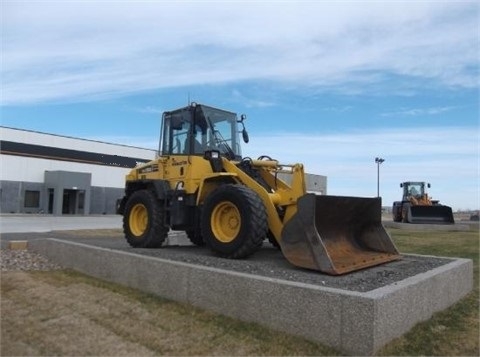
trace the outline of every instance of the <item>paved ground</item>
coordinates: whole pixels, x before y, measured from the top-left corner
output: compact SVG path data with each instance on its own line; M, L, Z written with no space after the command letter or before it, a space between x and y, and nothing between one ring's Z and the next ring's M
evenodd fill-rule
M0 217L0 233L45 232L57 230L101 229L113 229L122 227L122 217L118 215L101 215L79 216L66 216L38 215L34 214L28 215L2 214Z
M78 216L58 216L30 214L0 214L0 234L7 233L37 232L36 233L64 230L97 229L118 229L122 228L122 217L119 215L100 215ZM396 223L387 218L383 222L386 227L401 229L420 230L450 230L454 231L463 230L470 230L472 225L478 227L478 222L460 222L454 225L440 225L410 224Z

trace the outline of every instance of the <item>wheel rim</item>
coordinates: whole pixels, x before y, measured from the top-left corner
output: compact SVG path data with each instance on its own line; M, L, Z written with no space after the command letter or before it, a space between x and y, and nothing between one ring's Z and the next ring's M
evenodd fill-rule
M148 224L148 212L146 208L143 204L136 204L132 209L129 218L129 223L130 229L133 235L137 237L142 236L145 232L147 228Z
M212 231L217 240L223 243L230 243L236 238L240 231L241 225L241 216L239 211L237 207L232 203L228 201L225 201L218 204L214 209L211 216L211 225Z

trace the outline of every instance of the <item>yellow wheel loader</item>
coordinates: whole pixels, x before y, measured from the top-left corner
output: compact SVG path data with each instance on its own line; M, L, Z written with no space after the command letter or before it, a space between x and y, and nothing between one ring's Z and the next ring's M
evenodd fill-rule
M219 256L236 259L248 257L260 248L267 238L278 247L289 262L295 266L315 270L334 275L350 272L398 259L400 255L381 223L381 200L376 198L322 196L306 192L304 168L302 164L285 165L267 156L252 159L241 155L240 135L245 143L249 140L244 124L245 116L199 104L194 103L186 107L163 113L159 154L157 159L132 169L126 178L125 196L118 203L117 212L123 215L123 227L126 239L132 247L155 248L163 244L170 230L185 231L192 243L206 246ZM279 174L291 174L290 185L280 179Z

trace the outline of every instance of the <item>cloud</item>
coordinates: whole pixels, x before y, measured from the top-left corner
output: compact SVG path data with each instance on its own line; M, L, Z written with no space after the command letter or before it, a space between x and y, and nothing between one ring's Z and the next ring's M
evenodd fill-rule
M166 109L157 107L149 106L145 106L147 107L138 108L134 108L133 110L143 114L150 114L161 115L165 110Z
M248 108L263 108L268 107L275 106L276 103L273 101L269 101L253 98L251 96L247 96L243 94L240 90L236 89L234 89L231 94L231 101L240 103Z
M117 96L147 90L204 84L222 84L236 81L267 80L275 85L307 87L350 94L372 91L383 92L386 86L390 92L412 91L411 81L416 81L417 86L439 86L447 88L478 88L478 35L474 30L478 25L478 7L475 3L421 2L368 3L292 2L232 2L224 3L196 2L38 2L7 2L2 5L2 34L3 56L2 75L3 105L49 101L84 100ZM251 106L267 106L271 103L252 100ZM392 81L392 76L406 80Z
M338 107L332 106L321 108L322 111L333 113L343 113L350 112L353 108L352 106L348 105L346 106L336 106Z
M406 108L395 111L382 113L381 116L385 117L408 116L428 116L441 114L456 109L456 107L452 106L445 106L443 107L418 108Z

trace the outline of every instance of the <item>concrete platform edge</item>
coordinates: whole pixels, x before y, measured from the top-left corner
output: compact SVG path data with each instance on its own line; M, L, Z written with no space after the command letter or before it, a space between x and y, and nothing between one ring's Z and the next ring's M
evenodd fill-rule
M449 263L429 271L404 280L392 285L371 291L365 294L375 300L375 314L374 339L375 343L374 350L377 350L394 339L400 337L421 321L425 321L432 317L434 313L444 310L451 306L471 292L473 288L473 263L470 259L455 258Z
M446 265L415 277L409 278L394 285L363 293L323 287L223 270L124 252L56 239L45 239L30 242L29 248L64 266L95 277L134 288L169 299L192 305L245 321L254 322L274 329L303 337L332 347L344 353L354 355L370 355L393 339L402 335L417 323L429 318L433 313L445 309L463 297L473 288L473 263L466 259L457 259Z

